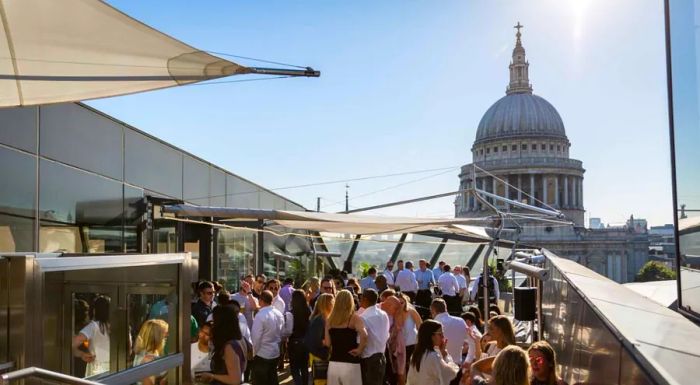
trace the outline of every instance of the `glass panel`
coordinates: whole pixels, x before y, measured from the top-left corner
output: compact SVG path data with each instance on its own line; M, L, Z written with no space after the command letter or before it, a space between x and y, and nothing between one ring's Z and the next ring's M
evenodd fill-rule
M131 294L127 295L128 319L128 330L127 343L129 354L127 361L127 368L145 363L144 358L148 355L152 355L156 358L177 352L177 295L174 290L168 294L155 294L151 293L137 294ZM145 339L141 344L138 340L139 335L152 337L152 340ZM157 330L159 336L154 336L149 331ZM149 320L159 320L154 322Z
M261 191L260 194L260 208L263 209L274 209L275 207L275 196L265 191Z
M40 239L40 252L62 251L67 252L86 252L91 253L122 252L123 184L92 174L67 167L50 161L42 160L40 164L41 187L40 194L40 216L41 222Z
M305 236L290 235L278 236L269 233L265 233L263 237L263 274L269 277L275 277L281 279L288 277L292 277L297 281L303 282L308 276L307 272L316 271L316 265L312 257L311 242L309 238ZM276 226L268 228L279 234L290 233L292 230ZM282 256L273 254L278 252Z
M362 266L372 265L377 266L381 272L387 261L391 258L392 254L401 235L399 234L391 234L389 235L382 235L362 236L355 253L353 260L353 264L352 271L353 275L359 277L361 273ZM347 257L348 252L343 254L341 263L337 266L342 270L343 262ZM349 244L351 246L355 236L351 236ZM404 259L400 254L399 259Z
M226 187L227 193L226 206L236 208L260 208L259 197L259 188L253 184L235 176L228 174L226 181L227 185Z
M210 206L225 207L226 205L226 173L214 167L210 167Z
M32 153L36 153L37 140L37 125L36 121L37 115L37 107L19 107L15 108L6 108L0 109L0 143L6 144Z
M209 205L209 166L206 164L188 156L184 156L184 160L183 199L194 204L205 206Z
M700 24L700 0L677 0L669 2L670 16L671 61L673 101L673 123L675 151L675 193L679 240L677 261L680 265L681 308L700 316L700 239L700 157L700 99L699 95L700 85L698 74L700 70L699 51L698 51Z
M125 181L138 186L173 197L182 198L182 155L179 151L137 132L126 128L125 133Z
M123 180L123 151L122 146L123 126L80 105L71 103L40 107L40 151L41 155L120 180Z
M217 274L217 280L228 290L233 293L238 291L241 277L249 273L254 273L255 263L255 255L256 237L255 233L251 231L228 229L218 229L217 243L218 247L217 252L218 257Z
M36 157L4 147L0 147L0 175L0 251L34 251L34 227L36 187Z
M144 191L140 189L124 185L124 219L125 223L124 232L124 241L125 253L147 252L141 248L139 227L142 223L146 207L143 199Z

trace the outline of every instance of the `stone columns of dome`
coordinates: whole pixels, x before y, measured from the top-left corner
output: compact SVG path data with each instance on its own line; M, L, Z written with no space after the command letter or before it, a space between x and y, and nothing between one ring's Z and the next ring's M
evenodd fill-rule
M530 192L529 190L530 197L529 201L531 206L535 206L535 178L534 174L530 174Z
M507 176L504 176L505 183L504 184L504 194L506 199L510 199L510 194L509 196L510 190L509 192L510 182L510 176L506 175ZM508 207L508 204L506 204L506 207Z
M475 177L475 188L481 190L483 189L483 183L482 178L477 177L476 179ZM474 211L477 211L481 209L481 204L475 197L474 199Z
M578 184L579 190L578 194L579 200L579 205L578 207L583 210L584 206L583 201L583 178L579 178L579 182Z
M577 202L577 179L578 178L574 177L572 179L572 203L571 205L574 209L578 207Z
M542 200L543 206L548 205L548 200L547 181L547 177L546 175L542 175Z
M522 202L522 174L518 174L517 179L517 185L518 189L517 194L517 198L518 202Z
M554 203L557 208L560 206L560 200L559 181L559 175L555 175L554 179L555 185L554 183L554 188L555 198Z
M491 179L492 185L492 189L491 193L495 195L497 195L497 180L495 176L492 176ZM495 199L491 199L491 203L495 206L499 204L498 203Z
M564 178L564 199L563 206L564 208L568 208L569 204L568 193L569 193L568 184L569 178L568 180L568 175L565 175Z

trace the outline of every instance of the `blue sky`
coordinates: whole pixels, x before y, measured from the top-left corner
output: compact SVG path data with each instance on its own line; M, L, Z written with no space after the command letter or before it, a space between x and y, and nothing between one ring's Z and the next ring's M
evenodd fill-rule
M584 197L588 216L602 217L604 222L622 222L632 214L656 224L671 223L672 214L664 46L663 5L661 0L421 1L225 1L197 2L154 0L143 2L109 0L112 5L142 21L198 48L307 66L322 70L322 77L183 87L89 102L94 107L268 188L418 170L454 167L445 170L350 183L350 206L361 207L458 189L458 166L471 162L470 150L479 120L490 105L503 96L508 80L507 67L514 42L513 26L518 20L525 26L522 39L530 64L530 77L535 93L549 100L561 113L572 146L571 157L582 160L585 168ZM324 211L343 210L344 183L278 192L312 209L320 195ZM452 198L382 210L378 214L441 216L453 216ZM241 60L242 64L263 66L267 64Z

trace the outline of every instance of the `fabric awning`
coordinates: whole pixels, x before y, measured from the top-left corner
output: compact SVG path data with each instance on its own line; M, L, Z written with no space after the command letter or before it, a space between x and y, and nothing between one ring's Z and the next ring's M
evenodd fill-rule
M277 210L243 209L215 207L203 207L184 204L163 206L163 212L172 213L180 217L213 217L223 221L238 221L248 219L262 219L288 228L321 232L370 235L377 234L415 233L430 231L437 231L462 235L470 238L475 241L489 242L491 238L483 227L468 224L482 221L477 218L461 218L455 219L392 217L350 214L309 212Z
M130 17L101 1L91 0L0 0L0 107L34 105L93 99L168 87L232 75L250 73L248 68L212 55L185 44Z

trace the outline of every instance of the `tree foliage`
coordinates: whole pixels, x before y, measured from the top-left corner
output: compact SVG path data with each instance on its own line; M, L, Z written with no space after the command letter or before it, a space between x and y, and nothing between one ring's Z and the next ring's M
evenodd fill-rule
M648 261L640 270L636 276L635 281L638 282L644 282L666 280L671 280L676 279L676 273L666 265L658 261Z

